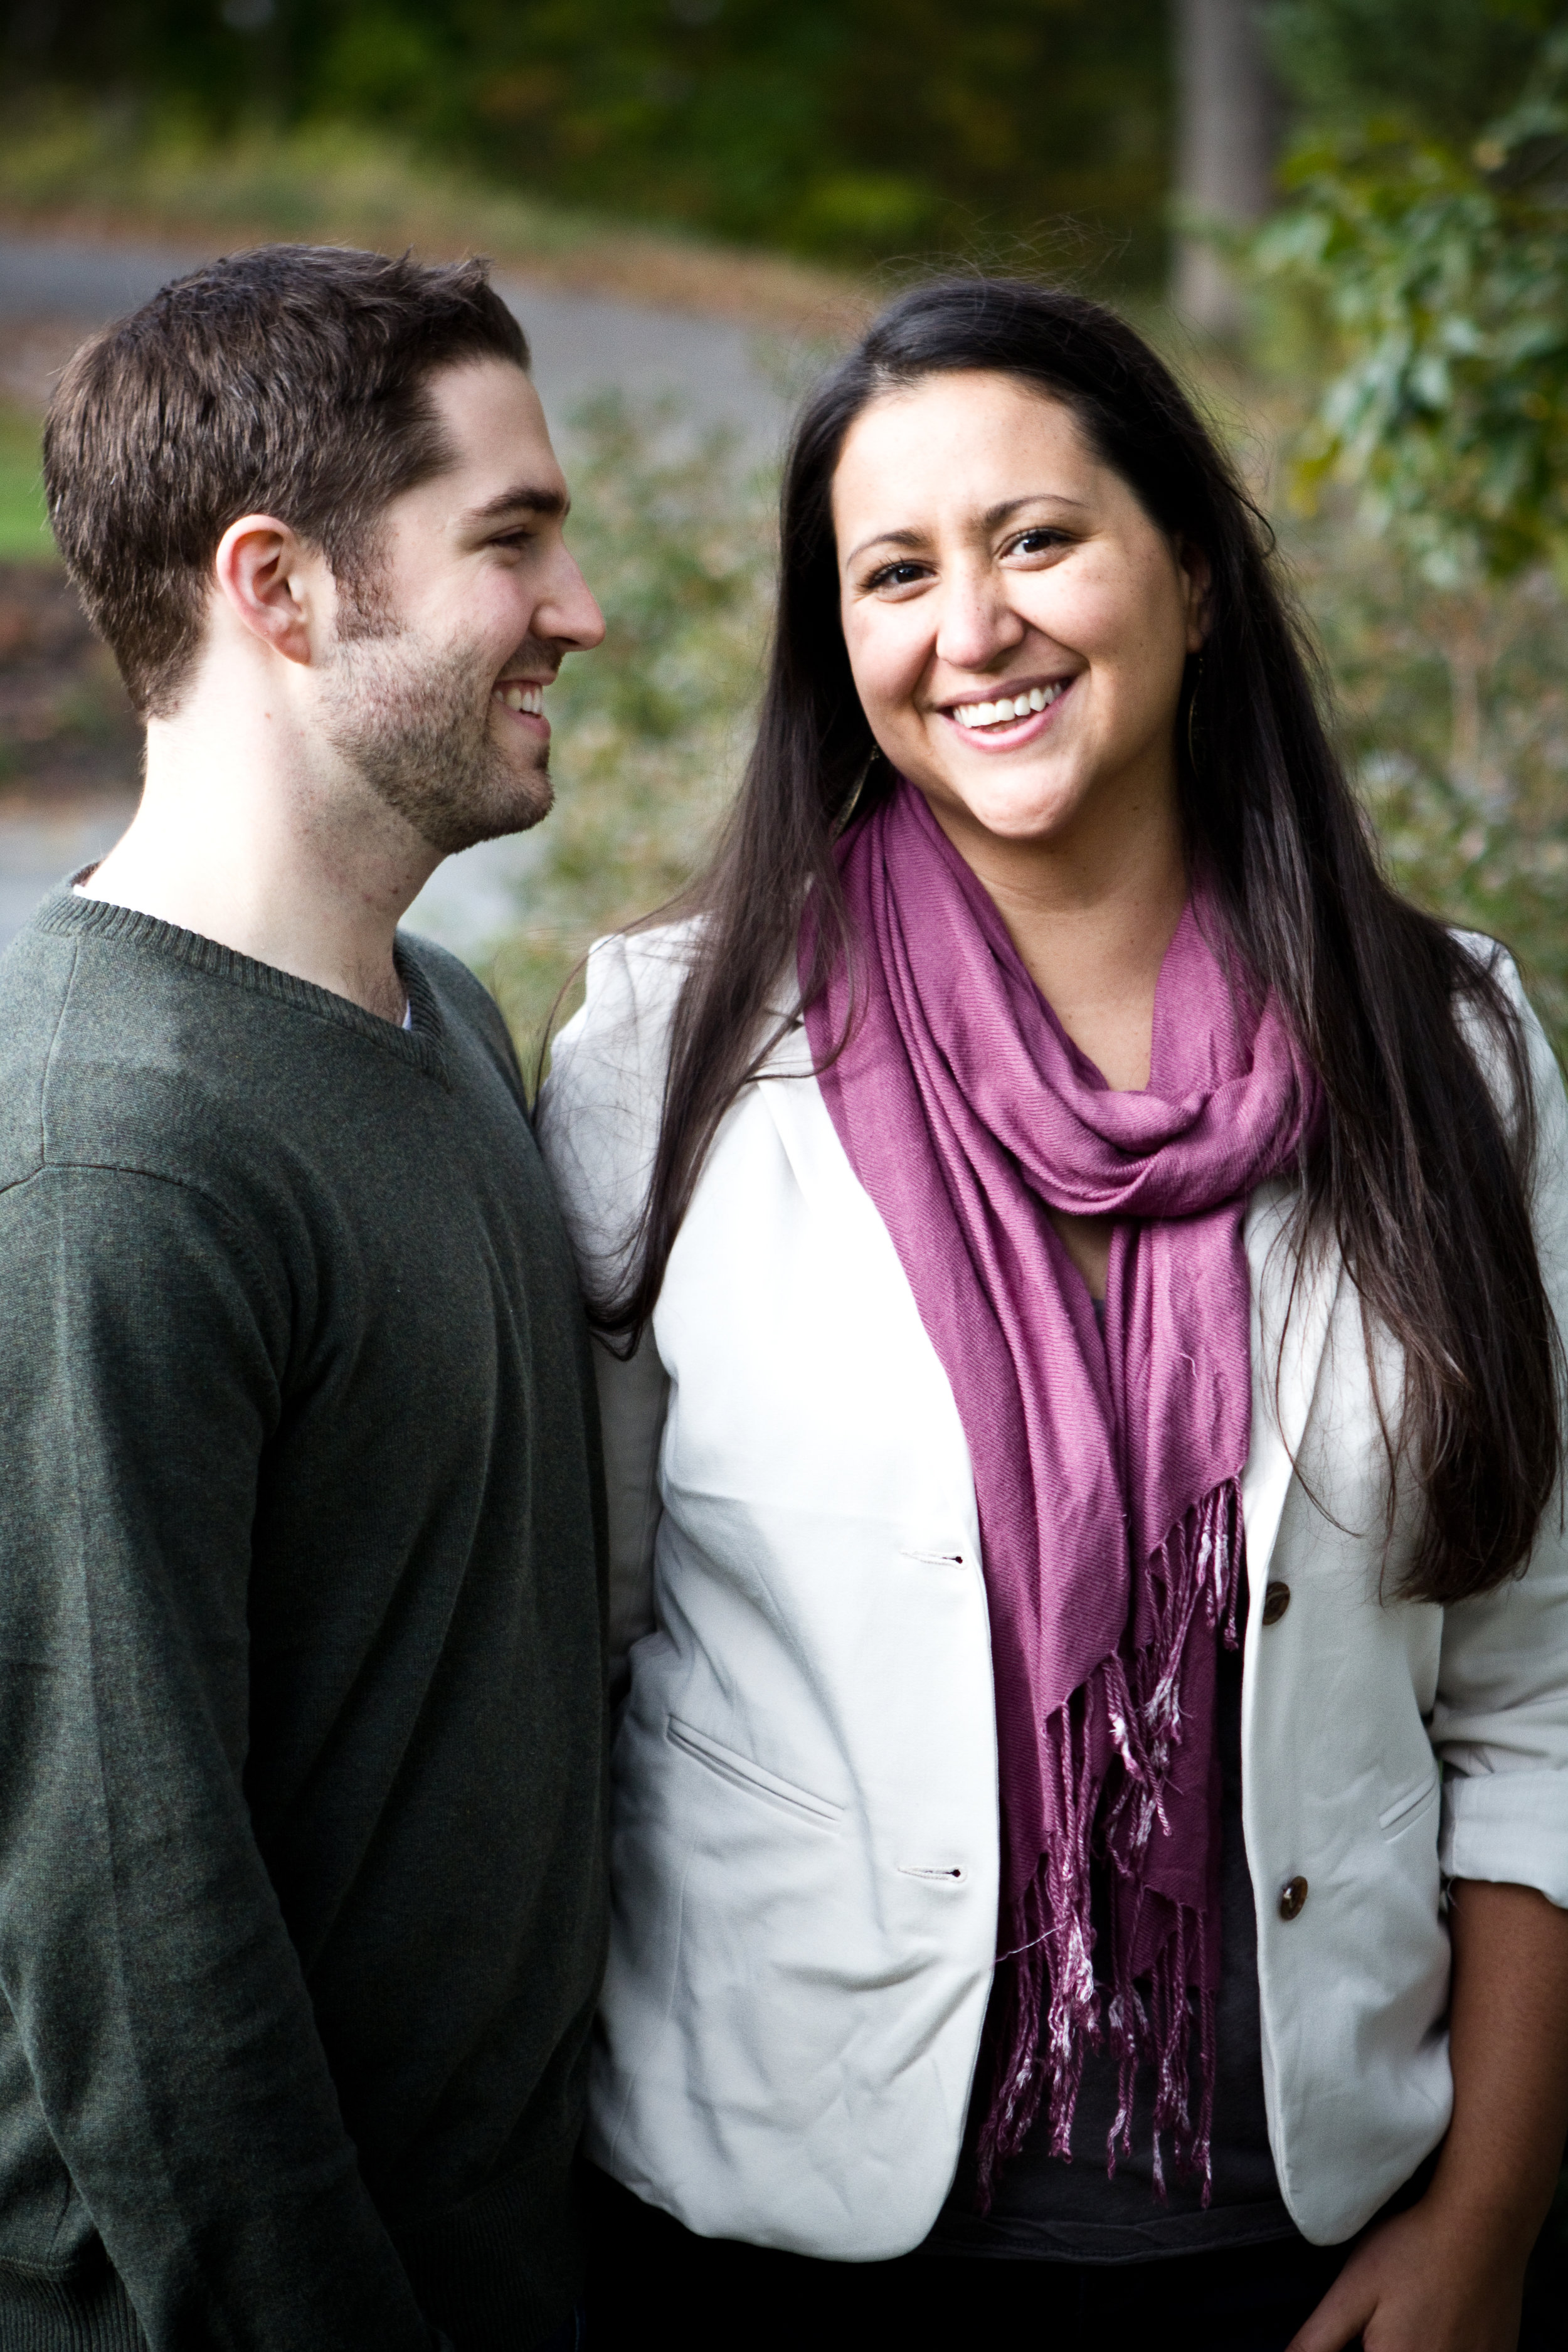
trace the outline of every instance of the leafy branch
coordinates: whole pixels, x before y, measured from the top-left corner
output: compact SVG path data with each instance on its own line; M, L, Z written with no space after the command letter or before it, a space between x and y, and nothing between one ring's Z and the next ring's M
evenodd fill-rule
M1334 362L1293 469L1297 494L1310 506L1331 478L1354 485L1367 523L1395 534L1433 588L1463 593L1548 562L1568 577L1568 30L1549 37L1521 101L1466 152L1379 122L1299 152L1286 171L1290 200L1255 242L1256 266L1315 305L1331 338Z

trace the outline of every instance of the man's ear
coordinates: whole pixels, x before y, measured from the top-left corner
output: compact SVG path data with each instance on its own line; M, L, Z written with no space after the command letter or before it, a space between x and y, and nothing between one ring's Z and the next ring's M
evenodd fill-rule
M1187 623L1186 652L1195 654L1202 650L1209 631L1212 569L1206 553L1194 543L1184 541L1179 551L1179 564L1183 574Z
M306 666L313 659L312 624L321 618L321 580L326 575L323 559L306 547L290 528L270 516L252 514L238 519L225 531L215 558L215 583L226 606L241 625L288 660Z

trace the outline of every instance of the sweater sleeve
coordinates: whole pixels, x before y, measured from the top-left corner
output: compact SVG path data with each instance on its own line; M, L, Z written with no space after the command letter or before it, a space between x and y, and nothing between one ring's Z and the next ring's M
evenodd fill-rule
M187 1185L122 1170L47 1167L0 1194L0 1988L12 2011L44 2124L131 2299L153 2352L202 2346L235 2352L427 2352L436 2343L358 2172L313 2020L310 1998L251 1828L243 1784L247 1742L247 1590L258 1472L281 1408L278 1371L287 1350L287 1302L251 1263L216 1207Z

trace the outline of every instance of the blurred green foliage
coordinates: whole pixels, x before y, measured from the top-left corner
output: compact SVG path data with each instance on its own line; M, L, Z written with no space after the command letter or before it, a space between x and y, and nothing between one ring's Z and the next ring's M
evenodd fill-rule
M1398 120L1407 131L1463 144L1512 101L1534 58L1542 35L1562 13L1556 0L1264 0L1264 16L1274 63L1290 96L1299 122L1310 123L1313 134L1360 128L1371 113Z
M473 174L419 155L406 138L342 123L303 123L285 131L250 119L223 133L195 110L170 103L149 110L123 101L91 104L53 89L19 103L13 94L0 114L0 208L21 214L86 210L103 215L125 214L216 235L235 232L307 239L351 236L374 247L396 248L413 239L425 247L527 253L544 259L574 251L604 229L596 220L488 184Z
M1560 1045L1568 1043L1568 705L1563 653L1568 629L1568 36L1562 6L1410 7L1405 0L1291 0L1275 12L1310 62L1301 88L1317 98L1284 173L1286 203L1256 241L1252 258L1276 305L1266 343L1295 360L1284 394L1288 535L1342 695L1363 792L1397 879L1413 896L1455 919L1502 936L1521 958ZM1410 73L1383 98L1364 61L1400 18Z
M679 892L700 863L734 790L746 751L771 609L773 556L773 482L742 471L732 446L720 434L693 441L669 408L638 408L606 396L571 421L572 543L607 620L605 643L591 656L569 658L550 698L557 798L512 935L500 944L485 975L507 1013L527 1066L561 984L595 937L649 911Z
M1541 568L1470 597L1447 597L1428 588L1394 542L1359 528L1342 494L1325 499L1313 515L1280 514L1281 541L1334 681L1342 743L1396 887L1447 919L1503 939L1519 959L1539 1009L1562 1053L1568 1046L1568 604L1552 573Z
M38 417L24 409L0 400L0 562L34 560L47 562L54 559L54 547L48 533L42 478Z
M1162 268L1168 141L1168 29L1164 0L978 0L962 11L935 0L11 0L3 37L11 78L181 102L205 121L344 120L394 126L434 152L565 203L849 261L947 246L997 252L1067 214L1127 278L1151 279Z
M1360 487L1369 523L1396 532L1432 585L1453 592L1568 555L1568 32L1547 38L1518 102L1465 149L1406 134L1394 120L1302 148L1285 173L1289 201L1256 245L1258 264L1313 299L1331 328L1335 364L1296 469L1307 494L1331 474Z

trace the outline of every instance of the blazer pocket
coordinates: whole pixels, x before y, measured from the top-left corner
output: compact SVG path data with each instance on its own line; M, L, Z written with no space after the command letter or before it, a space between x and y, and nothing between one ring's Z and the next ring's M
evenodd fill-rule
M673 1716L668 1718L667 1736L671 1745L719 1777L752 1795L776 1805L819 1828L836 1829L843 1818L844 1808L784 1780Z
M1429 1775L1413 1790L1399 1798L1379 1816L1379 1826L1384 1839L1391 1841L1398 1837L1414 1825L1437 1799L1441 1785L1440 1771L1435 1761Z

